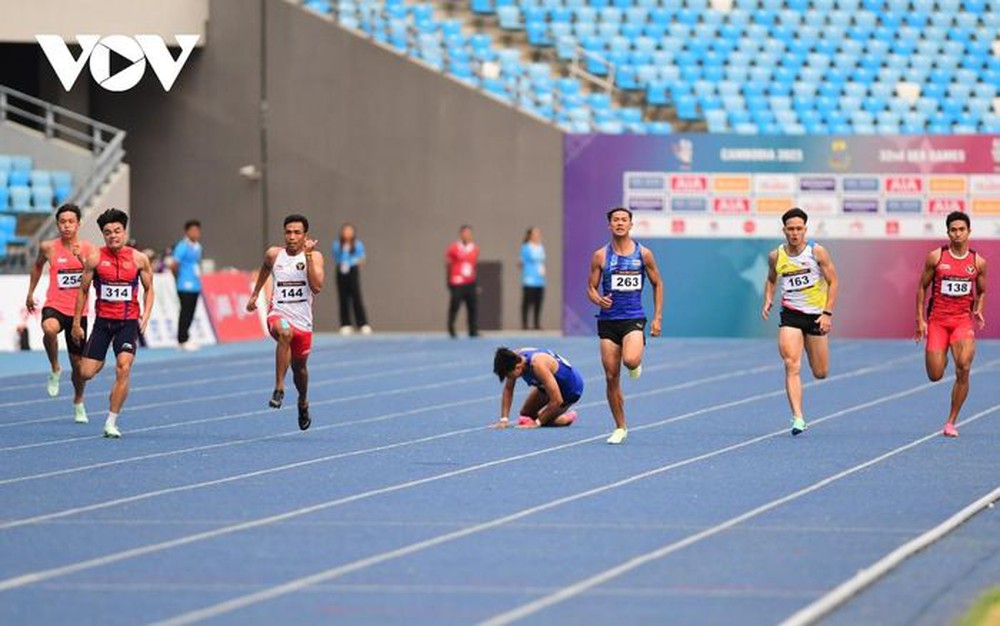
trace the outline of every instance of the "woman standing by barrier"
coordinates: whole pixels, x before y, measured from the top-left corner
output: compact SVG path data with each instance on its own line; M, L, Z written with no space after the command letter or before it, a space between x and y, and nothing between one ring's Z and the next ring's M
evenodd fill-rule
M332 257L337 267L336 277L341 321L340 333L345 335L353 332L351 317L352 311L354 316L354 324L359 327L361 334L371 334L372 329L368 323L361 295L359 269L366 261L364 244L356 238L356 230L352 224L346 222L341 228L339 238L334 243L332 249Z
M532 227L527 230L520 254L520 265L522 269L522 281L523 291L521 311L522 317L522 329L528 330L529 311L533 311L533 326L534 330L540 330L540 317L545 287L545 252L542 242L542 237L540 229Z

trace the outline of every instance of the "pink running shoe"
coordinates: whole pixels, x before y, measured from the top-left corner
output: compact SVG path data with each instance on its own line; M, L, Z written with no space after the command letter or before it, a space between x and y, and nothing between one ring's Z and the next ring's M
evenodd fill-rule
M575 411L571 410L564 413L563 417L565 417L568 421L567 425L571 424L575 421L577 417L577 412Z
M945 424L943 431L943 436L948 437L958 437L959 434L953 423L949 422Z
M535 420L529 416L521 415L518 421L518 426L524 427L528 427L535 426L536 424Z

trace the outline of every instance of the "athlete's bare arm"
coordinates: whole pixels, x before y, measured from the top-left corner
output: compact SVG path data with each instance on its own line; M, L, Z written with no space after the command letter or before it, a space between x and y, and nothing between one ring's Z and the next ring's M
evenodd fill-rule
M281 248L277 247L271 247L266 250L263 262L257 276L257 280L245 309L249 312L255 311L257 307L257 300L261 291L268 280L269 280L274 262Z
M768 260L768 273L765 280L764 291L764 301L762 309L762 319L768 320L773 303L773 299L776 291L777 274L776 270L777 254L777 250L773 250L769 253Z
M143 253L138 251L133 251L133 258L139 271L139 278L144 290L143 301L143 310L140 322L140 326L139 330L140 334L144 334L148 325L155 297L153 283L153 276L152 267L148 256Z
M595 252L592 258L591 266L588 281L588 287L587 294L590 301L604 309L609 309L612 305L610 294L602 296L598 290L602 275L605 262L605 249L602 247Z
M507 428L509 424L509 415L513 400L513 394L516 383L516 379L505 379L503 387L501 397L500 419L492 426L495 428Z
M832 313L835 307L837 298L839 291L839 281L835 266L829 253L822 245L816 245L814 252L821 272L827 284L827 299L823 315L822 313L817 321L822 332L827 333L831 330L832 322Z
M986 276L986 259L977 254L977 267L978 271L976 288L977 292L973 312L980 329L985 326L984 308L987 283Z
M44 266L48 261L52 246L52 241L43 241L39 247L39 253L32 267L30 274L28 291L25 303L29 313L34 313L36 309L36 304L34 300L34 293L42 274Z
M304 249L307 261L307 280L311 290L314 295L320 293L323 285L325 276L322 253L316 251L317 240L306 238L304 245Z
M85 337L85 332L81 325L82 313L86 305L95 269L99 262L100 254L98 249L92 248L85 257L81 258L83 265L81 280L74 307L74 313L71 333L74 339L81 343Z
M935 249L930 252L925 260L925 264L920 277L916 294L917 298L916 307L917 305L915 340L918 342L925 338L927 333L927 322L925 318L925 310L926 290L931 284L933 280L936 267L940 259L941 253L941 249Z
M652 284L654 291L654 316L650 328L650 334L654 337L660 336L662 328L662 315L664 300L664 287L662 279L652 251L645 247L641 249L642 257L648 281Z

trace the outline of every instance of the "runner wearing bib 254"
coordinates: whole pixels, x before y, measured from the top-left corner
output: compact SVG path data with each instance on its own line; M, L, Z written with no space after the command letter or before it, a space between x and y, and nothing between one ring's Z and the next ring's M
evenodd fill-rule
M764 287L763 320L769 318L778 279L782 282L782 304L778 338L779 350L785 366L785 386L791 413L791 435L801 434L807 427L802 411L802 387L800 375L802 351L806 352L811 370L816 380L827 377L829 366L828 334L832 327L833 312L839 288L837 274L832 260L825 248L808 240L806 234L807 215L801 208L793 208L783 214L782 219L786 242L770 253L768 259L768 274Z
M61 331L64 335L72 370L74 421L81 424L89 423L83 400L85 381L79 376L81 355L85 344L74 339L71 334L74 309L83 269L83 260L95 247L89 242L79 239L80 210L75 204L64 204L57 209L55 215L61 237L40 243L38 256L31 270L26 305L28 313L35 313L37 306L33 295L41 277L44 264L49 264L49 283L42 312L43 343L51 368L46 385L48 395L52 397L58 396L61 371L58 356L58 336ZM82 329L87 330L87 316L82 316L81 322Z
M316 250L317 241L307 237L309 225L308 218L293 213L284 219L285 245L268 248L247 308L248 313L256 310L258 297L269 277L273 279L271 302L269 304L267 322L270 334L276 341L275 366L275 386L268 404L272 408L280 408L285 394L284 380L290 365L298 397L298 425L301 430L307 430L311 424L308 399L308 377L307 360L311 350L313 318L312 305L314 295L320 292L324 279L323 255Z
M957 437L956 420L969 391L969 376L976 349L975 326L985 326L984 309L986 286L986 260L969 248L970 222L967 214L955 211L945 218L950 245L931 251L927 257L917 290L917 325L915 337L917 341L926 338L925 365L928 378L933 382L943 378L950 348L955 365L956 379L952 390L950 411L942 433L948 437ZM927 314L925 318L925 299Z
M140 334L144 333L150 316L154 300L151 263L146 255L125 245L128 215L116 209L109 209L98 217L97 222L101 229L106 246L92 252L86 257L74 311L72 334L77 340L82 341L85 335L80 318L92 283L96 292L95 317L93 329L84 349L81 364L81 375L84 380L90 380L103 368L109 346L113 346L116 362L116 379L111 391L109 411L104 428L105 437L118 438L122 435L117 426L117 419L129 391L131 370ZM139 307L138 290L140 282L144 291L142 311Z
M588 299L600 307L597 323L602 363L606 376L606 395L616 428L607 440L608 444L620 444L626 439L627 433L620 379L620 367L624 364L632 378L639 378L645 342L644 330L647 320L642 305L642 292L647 281L654 289L654 315L651 323L650 334L655 337L661 334L663 298L663 284L652 252L631 238L632 214L628 208L616 207L607 212L607 218L612 237L610 243L595 251L592 257L588 286Z

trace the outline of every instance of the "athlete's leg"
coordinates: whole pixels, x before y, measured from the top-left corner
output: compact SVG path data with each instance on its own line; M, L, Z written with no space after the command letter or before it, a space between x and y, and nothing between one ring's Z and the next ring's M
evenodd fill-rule
M827 335L805 335L804 345L811 371L816 379L823 379L827 377L829 369L829 344Z
M466 291L465 295L466 307L470 337L475 337L479 336L478 325L478 297L477 290L478 288L476 284L465 286Z
M42 321L43 339L43 345L50 364L51 373L59 373L61 370L58 354L58 335L63 329L59 319L51 317Z
M293 381L298 394L298 406L308 406L308 383L309 377L306 358L291 358L291 367L293 375Z
M788 326L779 327L778 341L779 353L784 363L785 369L785 380L786 392L789 404L793 417L802 417L802 390L800 374L801 358L804 347L803 333L800 329Z
M286 321L279 318L272 319L270 331L272 336L276 341L275 362L275 383L274 390L283 394L285 387L285 378L291 362L291 343L293 335L293 330L290 324Z
M528 393L520 410L519 415L528 417L533 419L537 418L539 412L548 402L548 398L546 394L536 387L532 387Z
M449 286L449 303L447 321L447 327L450 337L456 337L455 323L462 300L460 292L461 287L455 286Z
M960 411L967 397L969 390L970 371L976 350L975 339L962 339L951 344L951 350L955 366L955 382L952 390L950 411L947 423L954 425L957 420Z
M120 413L128 394L130 386L130 375L132 364L134 360L134 354L127 352L122 352L116 356L116 378L111 390L109 410L113 413Z
M80 358L79 369L79 376L83 382L91 380L101 371L105 364L104 361L85 356Z
M600 346L601 361L605 372L606 382L606 396L609 407L615 422L616 429L626 429L624 409L624 401L621 386L620 372L622 363L622 347L618 345L609 339L600 339Z
M630 375L636 377L642 362L645 341L643 331L636 331L630 332L623 337L621 349L621 357L623 365L630 370Z

